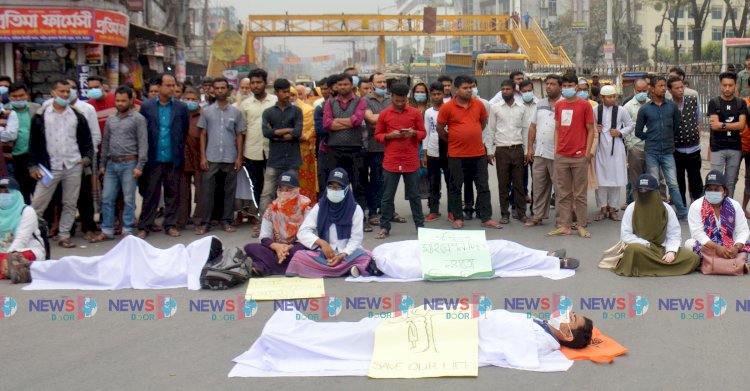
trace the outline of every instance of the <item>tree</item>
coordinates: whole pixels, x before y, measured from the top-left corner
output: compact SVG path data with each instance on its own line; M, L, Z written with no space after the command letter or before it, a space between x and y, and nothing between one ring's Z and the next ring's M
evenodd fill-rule
M693 30L693 61L698 62L701 60L702 36L707 18L710 12L710 8L711 0L704 0L701 6L699 8L697 0L689 0L688 5L691 8L694 21Z
M702 57L704 61L709 61L713 63L720 63L722 54L722 43L718 41L712 41L703 46L702 51Z
M664 2L669 11L667 18L671 25L671 36L673 43L673 61L676 65L680 63L680 52L681 46L679 43L678 25L680 13L684 11L685 0L664 1Z
M657 65L662 58L660 55L660 47L659 43L664 31L663 27L666 20L668 20L668 15L670 8L670 1L658 1L652 4L653 8L657 11L662 11L662 15L661 20L659 25L655 27L656 36L655 41L651 46L653 47L654 51L654 63Z
M731 21L732 30L735 37L745 37L746 33L747 26L748 20L748 15L750 12L750 0L744 0L743 5L742 12L740 17L739 26L737 24L737 10L735 6L731 4L733 2L730 0L724 0L725 5L726 3L727 12L724 23L723 30L727 30L726 29L727 20Z

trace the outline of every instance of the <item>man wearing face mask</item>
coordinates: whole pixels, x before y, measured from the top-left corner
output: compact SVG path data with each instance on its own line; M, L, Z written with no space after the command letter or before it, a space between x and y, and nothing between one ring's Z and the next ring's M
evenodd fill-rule
M106 119L117 112L114 101L114 94L105 94L103 90L103 78L99 76L90 76L87 81L87 85L88 89L86 93L87 102L95 109L99 123L99 129L103 130L105 125Z
M576 88L576 94L579 98L588 102L593 108L599 105L596 101L590 99L590 87L587 80L584 78L579 78Z
M12 79L8 76L2 75L4 76L0 76L0 99L3 105L10 103L9 94L9 89L12 83Z
M689 208L688 217L691 238L685 241L685 247L692 250L700 256L705 253L727 259L738 259L743 265L750 247L746 243L750 237L750 230L740 204L728 196L726 178L719 170L712 170L707 174L704 196L693 202Z
M58 184L62 184L63 207L59 227L59 245L66 248L76 247L70 239L70 231L75 220L77 200L80 192L82 171L85 167L90 165L94 155L91 133L85 117L70 107L70 85L64 79L54 82L51 94L54 98L52 103L33 117L29 145L29 165L32 178L38 181L33 196L32 205L38 216L42 216L53 196ZM46 176L43 170L51 171L52 177Z
M691 251L680 247L681 241L681 229L674 210L667 204L662 201L658 192L658 182L655 177L647 173L640 176L638 182L636 200L626 208L621 225L621 239L626 245L622 258L612 270L616 274L624 276L674 276L692 273L700 263L699 257Z
M367 107L365 111L365 121L368 133L367 146L367 153L365 159L365 166L364 170L369 171L367 190L368 224L375 226L380 225L380 220L378 216L378 210L381 205L383 194L383 163L385 147L383 143L377 142L374 137L376 125L378 121L380 113L392 104L391 98L387 96L388 90L385 75L379 72L375 72L371 77L371 81L373 89L369 96L366 97Z
M528 140L528 128L526 124L530 123L532 113L521 103L514 100L514 86L512 80L506 80L501 83L502 102L493 104L489 113L488 125L491 136L487 141L486 147L489 152L488 159L490 163L495 162L499 188L499 198L501 213L500 224L509 224L510 218L509 203L508 199L511 185L511 176L516 179L513 183L516 209L518 214L516 218L526 223L526 204L522 182L525 159L526 144Z
M104 137L102 144L100 173L104 178L103 189L102 218L102 233L89 240L93 243L114 239L115 205L120 188L124 196L123 223L123 235L127 236L133 233L135 216L135 195L137 182L147 161L148 141L146 120L141 114L133 111L134 91L128 87L122 86L115 91L116 106L118 114L109 118L106 123Z
M193 208L193 204L195 204L195 211L193 212L192 219L194 226L201 226L201 220L202 210L200 199L201 190L202 172L200 165L200 130L197 125L201 114L200 99L199 93L193 87L188 87L183 94L183 99L189 112L190 118L190 125L185 141L183 176L180 183L180 194L179 213L177 223L178 229L183 229L188 225L190 218L190 213ZM194 198L191 184L195 187Z
M29 101L28 89L24 83L14 83L9 88L9 93L10 103L4 108L12 113L8 116L8 122L6 126L5 132L0 131L3 141L10 140L14 140L14 145L11 152L13 168L13 174L15 178L19 183L19 190L23 196L26 204L31 204L31 195L35 189L36 182L30 175L28 170L29 148L29 142L31 127L31 120L41 106L40 105Z

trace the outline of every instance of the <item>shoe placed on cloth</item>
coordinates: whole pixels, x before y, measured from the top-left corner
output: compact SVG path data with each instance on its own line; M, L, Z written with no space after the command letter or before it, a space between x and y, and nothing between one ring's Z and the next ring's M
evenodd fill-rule
M579 260L572 258L561 258L560 261L560 269L569 269L573 270L578 268L580 264Z
M357 278L361 276L361 274L357 266L353 266L350 268L350 272L351 276Z

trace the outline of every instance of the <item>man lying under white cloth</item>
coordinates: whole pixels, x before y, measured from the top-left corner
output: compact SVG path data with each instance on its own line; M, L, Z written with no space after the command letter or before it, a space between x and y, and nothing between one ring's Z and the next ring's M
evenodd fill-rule
M375 330L382 319L366 317L358 322L317 322L310 320L299 320L299 312L278 310L267 322L260 336L250 349L233 360L236 364L230 372L228 377L336 376L367 376L374 347ZM478 318L478 336L479 366L497 366L509 368L545 372L566 371L572 364L559 349L561 345L577 349L585 347L591 343L593 324L591 320L572 312L544 321L503 310L493 310Z
M30 269L33 281L23 290L78 289L92 290L145 289L187 288L191 290L200 290L200 274L208 258L213 236L208 236L195 241L186 246L180 243L167 249L159 249L130 234L104 255L91 257L69 256L56 260L33 262Z
M487 240L493 269L496 277L525 277L540 276L552 279L561 279L573 276L580 262L576 259L566 257L566 253L564 249L552 251L537 250L529 248L514 242L503 240ZM376 281L383 282L414 281L422 279L419 242L415 240L408 240L382 244L376 247L372 252L377 267L384 275L354 278L349 276L345 281L362 282L371 282Z

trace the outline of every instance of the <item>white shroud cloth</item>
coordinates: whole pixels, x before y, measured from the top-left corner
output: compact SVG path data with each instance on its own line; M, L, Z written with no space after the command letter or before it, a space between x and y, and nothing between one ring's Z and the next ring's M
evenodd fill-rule
M488 240L487 242L490 252L491 261L496 277L527 277L540 276L556 280L570 277L576 274L574 270L559 269L559 258L547 255L547 251L531 249L514 242L503 240ZM384 275L379 277L375 276L354 278L349 276L345 281L360 282L402 282L422 280L422 273L418 240L408 240L379 245L372 252L377 265Z
M374 345L375 330L382 319L365 318L357 322L317 322L309 320L297 320L298 312L278 310L267 322L260 336L249 350L232 360L236 363L228 377L341 376L367 376ZM550 343L539 343L537 325L524 314L514 313L503 310L488 311L487 317L479 317L479 366L494 366L543 372L566 371L574 364Z
M23 290L39 290L70 289L93 290L144 289L186 288L193 290L200 290L200 273L207 260L211 245L211 236L194 241L187 246L179 244L166 249L159 249L130 234L104 255L91 257L69 256L56 260L32 262L31 267L32 282Z

